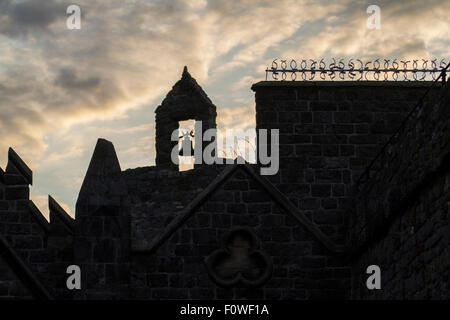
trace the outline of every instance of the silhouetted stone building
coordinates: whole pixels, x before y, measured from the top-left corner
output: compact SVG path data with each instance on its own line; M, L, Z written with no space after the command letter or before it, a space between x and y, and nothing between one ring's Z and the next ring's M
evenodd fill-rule
M176 142L171 142L171 134L181 120L203 120L203 130L216 127L216 107L186 70L156 111L156 166L122 170L112 143L103 139L98 140L76 204L76 220L71 219L53 198L49 197L50 223L46 221L29 198L29 186L32 182L32 172L14 151L10 148L6 172L0 171L0 298L106 299L110 298L137 299L234 299L312 299L421 298L448 299L450 171L450 92L448 83L435 89L428 95L423 108L413 113L395 139L375 162L368 178L358 181L365 169L402 122L430 84L426 82L261 82L254 85L256 105L256 129L280 129L280 171L274 176L260 176L258 164L198 165L192 170L180 172L170 163L170 152ZM369 291L366 287L366 267L374 263L382 269L382 290ZM66 286L66 268L74 263L82 269L82 289L70 291Z

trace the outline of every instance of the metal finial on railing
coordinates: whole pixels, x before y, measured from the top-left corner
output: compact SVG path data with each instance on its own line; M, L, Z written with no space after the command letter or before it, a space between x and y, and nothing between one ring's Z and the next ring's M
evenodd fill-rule
M307 60L282 60L277 59L273 60L271 67L266 69L266 81L270 72L274 80L287 80L290 73L290 80L312 81L318 76L320 80L329 80L378 81L395 81L399 80L406 81L418 81L431 80L435 80L446 64L444 58L437 65L437 59L430 60L422 59L402 61L384 59L381 63L379 58L372 61L364 62L360 59L351 59L346 63L343 58L337 61L334 57L328 65L322 58L320 61L311 59Z

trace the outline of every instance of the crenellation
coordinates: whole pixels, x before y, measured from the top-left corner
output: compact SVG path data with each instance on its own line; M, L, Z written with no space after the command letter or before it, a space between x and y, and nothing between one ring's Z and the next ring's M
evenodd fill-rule
M50 225L53 233L57 230L58 233L62 232L63 233L65 232L73 235L75 227L75 222L63 208L59 204L53 197L49 195L48 198L49 213L50 221ZM60 230L62 225L64 231Z
M28 205L29 210L35 220L38 224L43 230L46 235L50 232L50 225L48 221L46 220L44 216L36 206L32 200L30 200L26 202Z
M17 178L12 180L13 184L21 184L32 185L32 172L31 170L20 157L12 148L9 148L8 153L8 161L6 169L6 174L20 175L24 179L21 181L17 181Z

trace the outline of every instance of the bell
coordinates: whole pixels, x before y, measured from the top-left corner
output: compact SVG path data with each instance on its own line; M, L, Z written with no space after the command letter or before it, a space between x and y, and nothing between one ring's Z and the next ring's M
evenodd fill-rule
M194 152L193 148L192 141L190 138L189 134L185 135L184 134L183 139L181 145L181 150L180 148L179 155L182 156L186 156L188 157L193 156Z

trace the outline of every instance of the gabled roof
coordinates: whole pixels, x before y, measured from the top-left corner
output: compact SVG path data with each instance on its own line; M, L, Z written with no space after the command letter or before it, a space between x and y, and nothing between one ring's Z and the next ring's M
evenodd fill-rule
M337 253L344 252L344 248L336 245L311 221L295 206L294 206L286 196L264 177L257 174L249 164L234 164L228 166L192 201L172 220L160 234L155 237L151 243L149 248L144 250L139 250L139 252L154 252L180 228L212 194L215 191L226 181L228 180L237 169L241 169L250 175L272 198L279 205L289 214L294 217L297 221L321 243L332 252Z
M7 264L11 267L10 268L17 276L24 285L32 294L35 298L45 300L52 300L53 298L47 290L42 284L35 276L28 267L14 250L9 244L5 238L0 234L0 256L2 256Z

